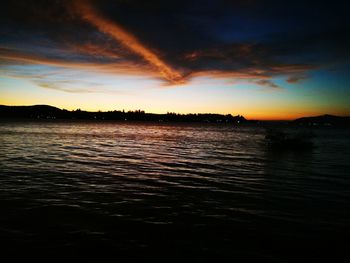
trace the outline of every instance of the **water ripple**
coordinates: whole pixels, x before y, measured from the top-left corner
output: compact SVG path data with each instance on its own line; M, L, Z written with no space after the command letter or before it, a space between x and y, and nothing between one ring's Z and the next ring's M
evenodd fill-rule
M298 240L313 237L317 240L316 232L323 233L347 233L350 207L349 199L350 141L347 130L317 130L317 149L301 154L272 152L264 146L265 129L258 127L243 127L236 128L226 125L128 123L60 122L3 122L0 127L0 205L3 211L0 227L0 233L28 243L33 235L37 237L39 248L44 234L35 230L48 223L52 229L59 226L66 241L56 245L71 246L79 241L81 235L89 236L89 241L97 239L101 242L118 243L119 248L132 244L138 247L149 247L153 241L144 237L149 229L172 226L166 230L173 239L187 242L171 229L182 229L185 225L191 233L180 232L185 236L192 233L190 239L200 243L204 240L214 248L218 244L230 248L234 242L231 237L237 235L243 240L247 236L257 233L265 237L274 235L276 239L291 238ZM210 231L216 226L222 227L216 233L221 239L214 238ZM115 240L116 236L123 236L124 245ZM128 239L125 233L126 229L133 233ZM52 235L60 236L59 232L52 231ZM68 236L72 241L67 244ZM27 223L21 219L26 217Z

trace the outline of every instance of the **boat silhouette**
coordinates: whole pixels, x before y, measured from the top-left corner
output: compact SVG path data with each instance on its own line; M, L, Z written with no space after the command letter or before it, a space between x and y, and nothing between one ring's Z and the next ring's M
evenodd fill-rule
M314 134L310 131L288 131L276 129L269 129L266 133L265 139L269 148L280 150L305 150L312 149L314 146L313 137L314 139Z

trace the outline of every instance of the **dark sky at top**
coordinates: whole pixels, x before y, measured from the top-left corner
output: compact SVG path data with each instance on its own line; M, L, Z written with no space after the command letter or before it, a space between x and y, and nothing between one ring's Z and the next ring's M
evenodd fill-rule
M268 74L276 74L280 66L299 66L301 71L314 67L326 66L337 63L347 63L349 56L350 37L348 8L344 2L331 1L324 2L284 1L224 1L210 0L192 1L150 1L118 0L112 1L102 0L93 2L97 11L107 18L117 23L141 40L143 44L153 50L170 65L185 74L203 70L240 71L247 68L262 69ZM115 41L111 37L100 32L92 25L82 20L72 6L72 1L49 0L4 1L1 3L0 42L2 53L15 52L27 53L55 59L83 61L95 60L108 61L113 58L106 56L92 57L86 52L73 52L75 47L93 46L123 55L117 59L129 59L139 63L144 63L141 58Z

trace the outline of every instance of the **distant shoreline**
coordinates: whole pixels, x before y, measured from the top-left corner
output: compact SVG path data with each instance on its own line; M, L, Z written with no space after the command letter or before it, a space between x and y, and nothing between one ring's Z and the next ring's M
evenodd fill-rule
M144 121L167 122L192 122L215 123L234 123L238 124L248 122L242 115L233 116L230 114L225 115L221 114L202 113L196 114L188 114L168 113L164 114L148 113L142 110L130 111L124 111L117 110L104 112L100 111L96 112L91 112L78 109L73 111L63 110L52 106L46 105L22 106L8 106L0 105L0 118L15 119L49 119L53 120L57 119L61 120L102 120L125 121Z
M19 106L10 106L0 105L0 119L29 120L71 120L114 121L154 122L175 123L213 123L232 124L277 123L289 123L296 124L300 126L343 126L350 127L350 117L346 117L330 115L325 115L310 117L304 117L293 120L248 120L241 115L234 116L230 114L198 113L181 114L169 112L165 114L147 113L143 110L129 111L119 111L121 110L91 112L78 109L70 111L47 105Z

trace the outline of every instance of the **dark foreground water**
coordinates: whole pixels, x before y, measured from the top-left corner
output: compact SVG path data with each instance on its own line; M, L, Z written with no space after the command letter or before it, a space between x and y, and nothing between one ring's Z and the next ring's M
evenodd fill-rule
M0 121L0 252L15 256L47 257L54 259L65 257L86 258L98 261L124 259L147 259L167 261L201 260L205 259L219 262L224 259L229 261L284 262L315 261L321 259L334 260L346 255L350 240L350 131L327 127L314 129L316 148L304 151L278 151L269 149L264 142L265 129L261 127L236 127L221 125L85 122L28 122Z

